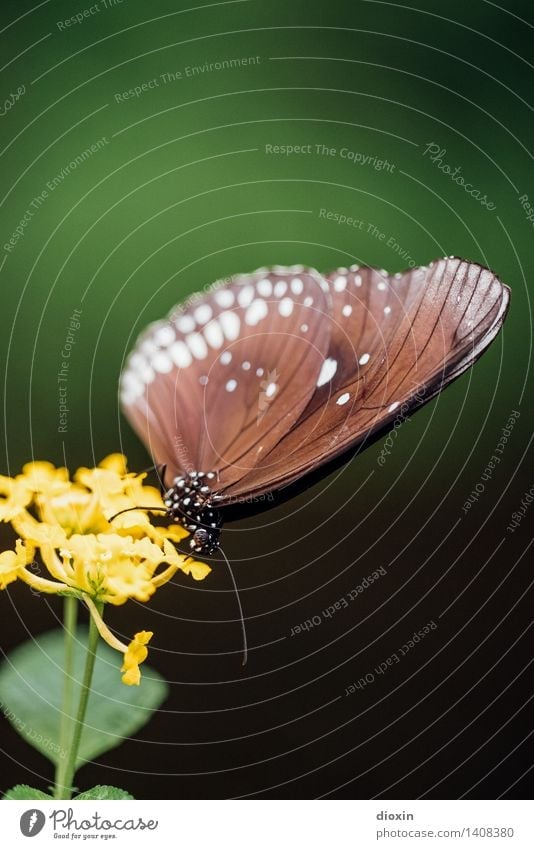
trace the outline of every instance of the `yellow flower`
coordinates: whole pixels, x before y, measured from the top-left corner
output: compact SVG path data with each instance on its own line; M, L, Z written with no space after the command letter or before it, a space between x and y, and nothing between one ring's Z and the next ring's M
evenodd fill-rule
M17 540L15 551L5 551L0 554L0 589L5 589L6 586L20 577L21 571L25 566L32 562L34 554L34 549L30 546L24 545L21 540Z
M161 494L155 487L144 485L145 474L128 473L126 459L121 453L107 456L96 468L79 468L74 476L74 482L69 481L67 470L46 462L26 463L22 474L14 478L0 476L0 521L34 520L61 527L67 535L117 532L141 538L147 536L161 544L166 537L178 541L188 534L176 525L169 529L155 528L146 509L165 514L166 510ZM126 510L131 512L115 515ZM16 530L23 536L24 532Z
M135 634L133 639L128 646L124 656L124 661L120 671L123 672L122 679L123 683L129 685L139 685L141 676L139 666L146 658L148 653L146 646L152 637L154 632L147 631L143 631Z
M198 582L211 572L210 567L178 552L174 545L189 535L182 526L173 523L167 526L153 524L151 511L165 513L166 509L159 489L144 484L146 474L137 475L128 471L126 458L121 454L110 454L95 468L79 468L71 481L67 470L46 462L32 462L23 466L23 473L14 478L0 477L0 521L9 522L20 538L14 551L0 553L0 590L19 578L39 592L72 595L84 600L103 639L124 655L123 680L126 684L140 684L139 664L148 656L146 646L153 633L146 631L138 632L128 646L118 640L104 623L100 612L105 604L121 605L130 599L145 603L180 570ZM33 560L37 548L50 577L45 577L25 567Z
M74 535L62 541L58 556L54 545L45 545L32 536L41 547L42 558L50 573L79 592L85 593L97 601L121 605L131 598L144 602L148 601L157 588L168 582L179 569L199 581L209 573L209 567L178 553L169 540L164 540L162 548L147 537L140 539L111 533L94 535ZM164 563L168 564L165 570L158 572L157 568Z

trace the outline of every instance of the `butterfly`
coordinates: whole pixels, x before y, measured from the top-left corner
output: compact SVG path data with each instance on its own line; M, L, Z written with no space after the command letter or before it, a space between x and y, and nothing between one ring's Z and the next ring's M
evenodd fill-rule
M454 256L392 275L373 267L339 268L325 275L304 266L262 268L214 286L173 309L166 319L149 325L128 357L121 378L120 395L123 412L163 472L167 513L193 534L189 544L193 552L210 556L218 549L223 520L264 508L274 492L281 500L317 480L379 437L398 417L403 418L426 403L474 364L499 332L509 307L510 291L491 270Z

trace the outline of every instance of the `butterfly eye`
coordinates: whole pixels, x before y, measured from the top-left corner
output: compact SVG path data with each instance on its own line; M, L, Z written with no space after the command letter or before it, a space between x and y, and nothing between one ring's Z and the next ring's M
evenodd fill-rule
M391 276L382 270L365 267L340 268L325 276L301 266L268 268L235 279L175 309L166 320L149 327L130 356L120 382L123 409L158 464L166 466L166 503L169 513L191 532L190 546L194 552L210 554L218 549L219 533L225 514L262 508L265 495L314 479L372 441L398 414L406 415L424 404L470 367L494 339L504 321L509 301L509 291L489 269L453 257Z

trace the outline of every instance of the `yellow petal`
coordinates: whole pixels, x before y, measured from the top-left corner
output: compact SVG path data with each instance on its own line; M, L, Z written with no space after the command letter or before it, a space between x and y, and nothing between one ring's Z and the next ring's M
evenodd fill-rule
M187 561L183 568L186 573L191 574L194 580L198 581L202 580L212 571L210 567L206 564L202 562L192 560L194 561Z
M25 544L21 540L17 540L16 544L15 551L5 551L0 554L0 589L5 589L6 586L19 578L21 578L28 583L34 580L44 580L39 579L30 572L26 571L25 567L33 561L35 550L33 546ZM47 585L52 582L46 582L47 587L44 591L49 592L51 591L57 592L59 585L54 584L54 589L52 590Z
M56 468L52 463L45 461L35 461L23 465L23 475L18 478L24 480L33 492L58 493L69 487L69 476L67 468Z
M189 537L189 532L184 528L180 525L174 524L164 528L158 528L158 529L164 537L174 542L181 542L185 538Z
M20 538L16 542L15 550L18 558L22 565L26 565L30 564L33 560L35 555L35 548L30 544L25 544Z
M111 526L115 532L120 532L125 530L131 533L147 535L150 530L150 520L146 514L139 510L133 510L130 512L124 513L113 518Z
M25 480L19 479L14 480L10 478L0 477L0 492L5 498L0 499L0 521L9 522L18 517L25 512L24 508L28 506L32 500L32 492Z
M212 571L208 565L190 558L177 552L173 544L166 540L164 542L165 561L171 565L192 576L194 580L202 580ZM156 584L158 576L155 576L154 581ZM168 570L161 574L166 574Z
M143 482L145 475L142 475L135 478L131 478L126 482L125 491L128 498L137 506L153 508L159 508L166 510L161 493L157 488L149 485L144 485Z
M7 585L15 581L19 577L20 565L16 553L13 551L5 551L0 554L0 589L5 589Z
M124 656L124 661L121 668L122 676L122 682L130 686L135 685L139 685L141 676L140 675L139 664L143 662L146 658L148 653L146 646L152 637L154 632L147 631L143 631L135 634L133 639L128 646Z
M67 537L65 531L60 526L37 521L27 514L27 516L15 522L17 531L23 538L35 545L51 546L54 548L58 548L67 543Z
M37 501L40 517L44 522L62 526L67 534L80 533L96 533L109 529L109 524L102 511L98 496L77 485L72 484L67 491L55 496L38 496Z
M0 474L0 495L6 496L10 494L12 490L14 483L15 483L14 479Z
M64 583L60 583L43 578L29 571L25 568L21 568L19 574L20 579L30 586L33 589L40 593L53 594L63 593L61 594L71 593L71 587Z
M139 686L141 678L140 670L138 666L127 669L123 674L121 678L123 683L130 686L134 685Z
M127 474L128 471L127 466L127 460L126 456L120 453L113 453L108 455L99 463L99 467L113 471L119 475L123 476Z

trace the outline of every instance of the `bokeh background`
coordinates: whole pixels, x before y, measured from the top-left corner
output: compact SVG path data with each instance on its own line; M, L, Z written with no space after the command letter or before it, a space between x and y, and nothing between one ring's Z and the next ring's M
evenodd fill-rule
M534 231L524 196L534 205L532 157L532 8L528 2L426 0L412 5L375 0L181 2L122 0L33 3L2 0L2 82L0 194L0 326L4 436L0 471L13 475L31 457L88 466L110 452L124 449L134 470L146 468L150 458L119 413L117 390L120 367L138 332L184 297L219 278L271 264L305 263L323 270L360 261L395 271L453 253L489 265L514 291L505 330L475 368L399 429L386 464L378 465L381 441L326 481L271 512L228 526L223 539L241 591L251 649L248 667L241 668L239 624L229 576L220 563L202 585L178 579L146 604L114 610L111 624L125 636L140 627L155 631L151 662L171 683L170 698L138 736L79 772L79 784L116 783L141 798L297 797L382 798L532 797L532 506L513 533L507 528L534 480L531 456L531 285ZM0 635L3 652L58 623L60 606L13 584L0 598ZM52 767L24 744L1 717L2 790L20 780L46 788ZM70 315L82 311L70 364L66 430L59 432L58 372ZM386 573L350 605L308 632L290 637L292 627L318 615L379 567ZM346 696L346 687L372 671L431 620L438 626L400 662L365 687ZM519 413L500 463L469 512L463 510L513 412ZM359 229L322 219L323 208L364 221ZM439 164L461 173L481 194L469 196ZM269 153L268 145L310 145L309 153ZM8 241L29 209L23 235L10 250ZM70 28L61 22L84 9L96 9ZM442 152L434 162L426 150L432 143ZM89 148L93 151L73 168L69 163Z

